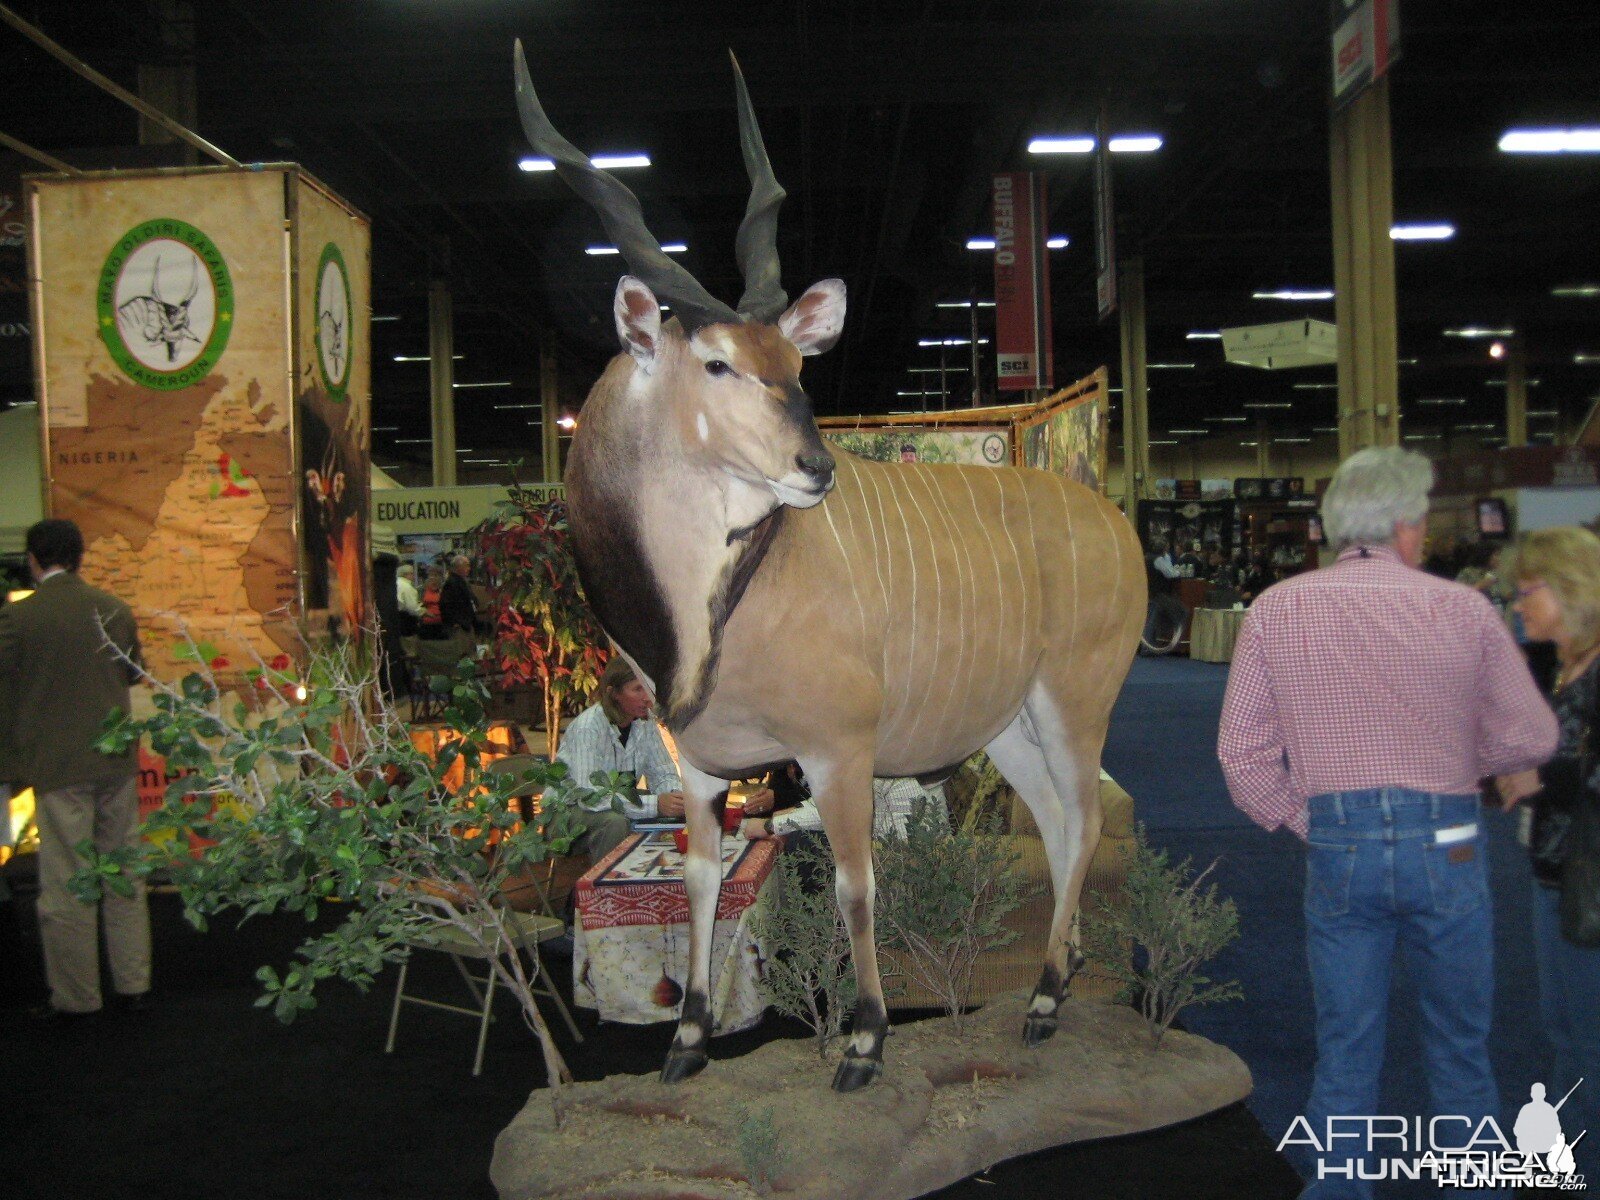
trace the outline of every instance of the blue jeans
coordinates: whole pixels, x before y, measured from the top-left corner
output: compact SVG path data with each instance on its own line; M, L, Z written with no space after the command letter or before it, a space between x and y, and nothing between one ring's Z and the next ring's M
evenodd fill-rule
M1474 1129L1484 1116L1499 1116L1498 1094L1487 1051L1493 996L1492 910L1488 894L1485 839L1477 795L1439 795L1393 787L1322 795L1310 799L1305 910L1308 958L1316 1011L1317 1063L1305 1117L1321 1141L1330 1116L1379 1116L1379 1075L1383 1062L1391 971L1397 944L1418 987L1424 1061L1434 1113L1470 1117ZM1310 1183L1303 1195L1318 1200L1368 1200L1374 1191L1353 1164L1365 1159L1369 1176L1379 1167L1354 1138L1321 1156L1307 1150L1298 1164ZM1462 1127L1452 1124L1440 1128L1441 1141ZM1407 1147L1403 1157L1419 1157L1423 1148ZM1394 1143L1382 1157L1402 1157Z
M1543 1028L1555 1054L1547 1076L1543 1076L1549 1104L1557 1104L1582 1078L1584 1082L1558 1110L1562 1127L1569 1142L1588 1131L1573 1151L1577 1169L1585 1175L1592 1191L1600 1180L1600 1073L1600 948L1583 948L1566 941L1560 933L1559 891L1533 882L1532 921Z

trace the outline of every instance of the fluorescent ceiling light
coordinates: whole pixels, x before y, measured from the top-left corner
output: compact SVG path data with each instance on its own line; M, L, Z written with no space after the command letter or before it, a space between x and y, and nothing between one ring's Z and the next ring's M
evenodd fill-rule
M1146 364L1148 369L1194 369L1197 365L1192 362L1153 362Z
M409 438L407 439L395 439L396 444L431 444L431 438Z
M1176 445L1180 443L1175 439L1150 439L1147 444L1152 446L1161 445Z
M1169 434L1176 435L1207 435L1215 432L1207 429L1175 429L1168 429Z
M1278 437L1272 439L1274 444L1308 444L1313 440L1309 437Z
M1408 434L1403 436L1405 441L1439 440L1442 435L1438 434Z
M1550 293L1553 297L1574 298L1588 298L1600 296L1600 285L1594 284L1560 286L1552 288Z
M1259 441L1249 440L1242 440L1238 443L1242 447L1254 448L1259 445Z
M937 302L936 307L944 309L972 309L974 301L954 301L952 302ZM975 302L978 308L995 308L995 302L980 300Z
M1580 353L1574 353L1573 360L1574 364L1593 364L1600 363L1600 354L1588 353Z
M1221 340L1222 334L1218 331L1192 331L1186 334L1186 340Z
M945 367L929 366L916 366L906 368L911 373L959 373L968 371L969 367L962 365L950 365Z
M1417 365L1419 359L1413 358L1401 358L1397 360L1399 365Z
M397 355L393 357L393 361L401 363L412 362L431 362L431 356L427 355ZM458 361L462 360L464 356L459 354L452 354L452 361Z
M920 397L941 396L945 393L937 390L923 390L919 391L909 390L900 390L895 393L899 397Z
M1064 235L1056 235L1048 238L1046 242L1047 249L1055 250L1059 250L1067 248L1069 244L1069 238Z
M1217 416L1204 418L1207 422L1226 423L1240 423L1248 421L1250 418L1243 416Z
M1248 409L1288 409L1292 407L1292 404L1288 402L1248 402L1242 406Z
M1473 423L1471 424L1459 424L1453 427L1458 431L1495 431L1498 426L1494 423Z
M1040 137L1032 139L1028 145L1028 153L1043 155L1052 154L1091 154L1095 148L1096 140L1092 135L1074 135L1072 136Z
M556 423L560 428L569 430L574 429L577 423L576 418L570 415L563 415L557 419Z
M973 344L969 338L943 338L921 339L918 343L919 347L933 347L944 346L948 347L961 346L967 346ZM982 345L989 344L990 338L979 338L977 344Z
M1323 427L1313 427L1312 433L1316 434L1335 434L1339 432L1338 426L1325 426Z
M1498 148L1505 153L1600 153L1600 128L1570 128L1516 129L1509 130L1499 139Z
M373 323L380 322L389 322L398 321L402 319L399 315L375 315L370 318Z
M500 388L513 386L511 381L486 381L482 382L453 382L452 387L457 389L480 388Z
M372 432L398 432L399 427L393 426L372 426Z
M1334 291L1330 289L1283 289L1275 291L1252 292L1252 299L1262 300L1267 299L1273 300L1300 301L1329 300L1334 298Z
M633 168L643 168L651 166L651 159L647 153L630 153L626 154L605 154L592 156L590 161L593 165L602 169L611 170ZM522 171L530 173L545 172L554 172L555 163L547 157L525 156L518 160L518 166Z
M973 251L985 251L995 249L995 242L993 238L972 237L967 240L966 249Z
M534 403L523 403L519 404L502 404L492 406L495 411L526 410L537 409L541 405Z
M1507 384L1506 380L1502 378L1492 378L1484 381L1485 386L1493 388L1505 388ZM1539 378L1532 378L1525 380L1525 386L1530 387L1534 387L1539 386L1543 381Z
M1160 135L1148 134L1112 136L1107 143L1109 151L1113 153L1148 153L1157 151L1162 148L1163 140Z
M1469 326L1460 328L1442 330L1443 336L1470 339L1495 338L1514 337L1516 330L1507 328L1503 329L1495 329Z
M1292 385L1294 390L1334 390L1338 386L1336 382L1300 382Z
M1392 226L1390 232L1391 239L1397 241L1438 241L1452 239L1457 231L1453 225L1446 223L1398 224Z
M1466 405L1466 397L1428 397L1419 399L1415 402L1420 405L1441 406L1457 405Z
M1533 410L1529 409L1526 414L1528 417L1553 418L1558 415L1557 410L1550 409L1544 410Z

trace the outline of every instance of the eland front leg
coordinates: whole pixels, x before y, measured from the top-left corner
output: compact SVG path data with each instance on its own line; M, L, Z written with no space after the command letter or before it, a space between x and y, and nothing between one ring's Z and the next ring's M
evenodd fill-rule
M688 850L683 873L690 914L689 977L682 1004L679 1026L661 1073L662 1083L677 1083L699 1072L707 1064L707 1045L714 1026L710 1003L710 962L713 932L721 881L721 825L713 805L716 797L727 789L726 781L702 773L684 759L681 764L684 787Z
M849 934L857 993L851 1036L833 1080L834 1091L852 1092L868 1085L880 1076L888 1023L876 953L874 925L875 887L872 856L873 804L871 753L862 753L844 761L800 761L813 790L836 865L836 900Z

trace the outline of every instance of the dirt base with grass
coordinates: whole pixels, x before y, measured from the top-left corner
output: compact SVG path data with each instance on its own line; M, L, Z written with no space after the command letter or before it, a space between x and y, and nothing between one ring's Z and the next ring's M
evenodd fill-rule
M1131 1009L1075 1000L1063 1004L1060 1032L1033 1051L1020 1042L1027 994L1019 991L967 1016L961 1037L944 1017L902 1026L889 1041L884 1075L874 1086L847 1096L830 1091L832 1069L806 1040L773 1041L740 1058L713 1062L697 1078L669 1087L650 1076L624 1076L537 1092L497 1140L490 1174L502 1200L713 1200L774 1194L801 1200L909 1200L1011 1158L1064 1144L1158 1129L1215 1111L1245 1098L1252 1091L1249 1070L1235 1054L1202 1038L1173 1031L1155 1048L1145 1024Z

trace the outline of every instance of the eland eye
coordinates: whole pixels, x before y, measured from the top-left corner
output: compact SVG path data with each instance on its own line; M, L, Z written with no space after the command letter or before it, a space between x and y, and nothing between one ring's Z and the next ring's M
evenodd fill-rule
M710 375L719 377L731 375L735 373L733 369L725 360L713 359L705 362L705 369Z

